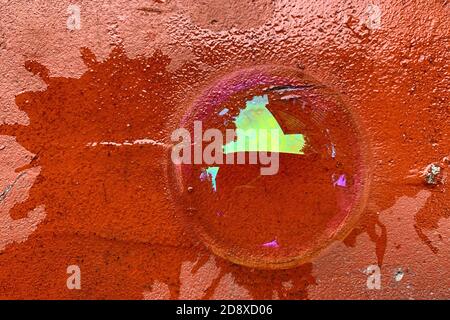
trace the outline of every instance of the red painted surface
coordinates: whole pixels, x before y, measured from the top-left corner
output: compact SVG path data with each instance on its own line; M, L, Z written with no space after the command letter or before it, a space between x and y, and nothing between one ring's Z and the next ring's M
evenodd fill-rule
M66 1L24 3L13 0L1 7L0 41L2 96L0 156L2 160L1 191L9 190L0 204L0 298L20 298L151 298L290 298L294 299L347 298L449 298L450 279L448 163L444 158L450 154L448 34L450 24L448 2L431 0L415 4L404 4L382 1L377 3L383 12L380 29L370 29L364 22L367 2L331 1L321 5L304 1L256 1L253 5L240 1L200 3L167 0L148 3L137 1L114 1L108 4L80 1L82 29L70 31L66 29ZM263 270L240 266L211 253L190 226L173 197L173 182L169 178L170 159L166 145L170 143L170 134L204 89L233 71L256 65L279 65L301 70L336 92L354 117L361 144L370 151L363 164L367 171L367 199L356 221L346 225L351 228L349 236L327 245L317 256L287 270ZM374 263L382 268L382 286L380 290L368 290L364 270ZM66 288L67 266L76 264L81 268L81 291ZM436 185L426 184L422 171L433 162L442 168ZM144 138L156 141L154 145L122 144ZM92 146L96 142L116 142L121 146L103 145ZM405 274L401 280L394 279L399 269Z

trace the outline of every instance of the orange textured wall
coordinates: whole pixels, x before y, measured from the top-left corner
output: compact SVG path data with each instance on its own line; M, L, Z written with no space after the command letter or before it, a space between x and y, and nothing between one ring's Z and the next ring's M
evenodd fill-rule
M0 298L77 299L212 299L277 299L450 299L450 199L448 181L450 146L450 89L449 52L450 8L447 0L410 1L317 1L291 0L217 1L165 0L63 1L59 0L26 2L11 0L0 4ZM280 271L240 266L212 253L187 223L174 195L168 153L170 135L194 100L209 85L235 71L260 65L284 66L307 73L338 94L355 118L366 155L367 189L363 206L357 220L349 222L348 231L301 264ZM81 290L67 288L67 266L78 265L81 272ZM376 265L381 269L381 288L369 290L367 268ZM432 185L428 179L431 163L441 169ZM71 4L79 8L80 25L71 20L76 13Z

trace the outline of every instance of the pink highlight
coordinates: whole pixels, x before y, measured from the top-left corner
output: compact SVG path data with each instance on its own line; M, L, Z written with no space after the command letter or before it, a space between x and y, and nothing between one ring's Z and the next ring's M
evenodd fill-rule
M278 248L280 247L276 239L270 242L265 243L262 245L263 247L272 248Z

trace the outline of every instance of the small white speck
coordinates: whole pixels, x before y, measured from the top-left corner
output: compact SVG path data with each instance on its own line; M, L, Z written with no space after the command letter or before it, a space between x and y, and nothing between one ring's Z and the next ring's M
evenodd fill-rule
M404 271L403 273L402 269L398 269L395 273L394 278L396 282L398 282L402 280L404 276Z

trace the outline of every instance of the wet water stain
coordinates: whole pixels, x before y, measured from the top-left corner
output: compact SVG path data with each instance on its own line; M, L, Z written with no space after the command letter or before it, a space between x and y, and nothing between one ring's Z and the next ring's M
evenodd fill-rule
M164 164L167 154L163 143L159 145L133 144L119 146L99 143L93 147L93 142L110 141L133 141L147 137L164 142L167 137L167 124L174 110L175 94L181 85L186 85L185 77L180 79L166 71L170 59L158 52L148 58L128 59L122 48L114 48L107 60L99 62L88 49L82 49L82 56L89 70L79 78L53 78L46 67L35 61L28 61L25 68L38 76L48 85L45 90L20 94L16 99L17 105L29 115L30 125L1 126L1 134L16 136L19 143L35 155L30 165L17 169L18 173L31 167L42 168L27 200L14 206L10 213L14 219L21 219L38 205L45 204L46 218L26 242L19 246L10 245L0 257L0 267L4 270L0 277L1 283L12 283L7 279L16 279L14 289L5 284L0 292L1 297L59 298L63 297L116 298L140 298L143 291L157 280L169 284L172 299L177 297L180 285L179 275L183 262L197 259L198 252L207 257L208 253L195 237L186 234L168 195L164 172ZM280 290L279 295L295 298L307 298L307 286L314 283L311 273L311 264L280 273L242 268L221 260L220 265L223 274L232 273L236 282L248 289L252 297L271 298L273 290ZM65 288L65 267L78 263L83 275L83 291L71 292ZM292 290L281 290L283 282L289 279L294 283ZM206 293L205 299L214 292L213 288ZM199 261L198 268L204 263Z

